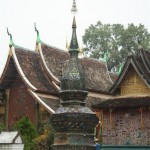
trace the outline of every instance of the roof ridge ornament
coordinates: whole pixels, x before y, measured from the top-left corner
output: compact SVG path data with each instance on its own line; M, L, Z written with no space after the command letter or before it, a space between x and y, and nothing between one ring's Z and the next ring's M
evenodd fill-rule
M104 56L103 60L107 63L108 63L108 57L109 49L106 49L105 53L104 51Z
M12 35L9 31L7 26L7 32L8 36L10 36L9 48L10 46L11 48L14 44L12 36Z
M119 67L116 73L117 73L118 77L120 75L123 69L124 63L122 63L124 62L120 63Z
M36 40L37 44L41 42L39 32L37 29L35 21L34 24L35 32L37 32L37 39Z

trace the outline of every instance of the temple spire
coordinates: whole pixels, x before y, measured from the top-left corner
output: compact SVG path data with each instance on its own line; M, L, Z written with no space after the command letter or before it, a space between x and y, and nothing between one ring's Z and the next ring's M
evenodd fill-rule
M74 0L73 1L73 3L71 11L73 14L74 16L77 12L76 1Z
M84 74L82 66L78 58L78 44L76 34L76 23L75 18L74 16L72 26L73 30L71 42L69 52L70 56L64 67L63 68L61 82L60 87L61 85L61 89L59 92L59 96L61 100L61 105L55 112L52 116L51 119L51 123L55 130L54 140L54 144L52 145L52 149L55 150L95 150L96 148L95 144L94 143L94 133L93 135L94 128L98 122L98 117L96 117L95 113L91 111L88 107L85 107L85 101L84 101L88 94L88 93L85 89ZM75 0L74 0L73 5L72 11L73 13L77 11L76 6Z
M61 82L61 89L62 91L67 90L83 90L85 89L84 76L83 70L81 65L78 59L79 48L77 40L76 31L76 23L75 16L73 17L72 30L72 36L69 49L70 56L69 60L67 64L63 70ZM75 11L76 9L75 0L73 5L72 12L73 10Z
M70 50L68 51L78 51L79 48L77 39L76 30L77 27L76 24L75 14L77 13L77 9L75 0L73 0L73 3L71 11L72 12L74 17L73 16L72 30L72 36L70 46Z
M72 30L72 36L70 46L70 50L68 51L78 51L79 46L78 45L77 37L76 32L76 24L75 15L73 19Z
M76 20L74 15L72 26L73 29L76 29L77 28L76 24Z
M7 28L7 32L8 36L10 36L9 48L10 46L11 48L14 44L12 36L12 33L11 35L8 29L8 26Z

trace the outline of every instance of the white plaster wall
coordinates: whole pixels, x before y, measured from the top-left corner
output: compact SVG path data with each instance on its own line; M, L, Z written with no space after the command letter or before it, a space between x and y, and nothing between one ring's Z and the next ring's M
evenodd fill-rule
M23 150L24 148L24 144L0 144L0 150Z

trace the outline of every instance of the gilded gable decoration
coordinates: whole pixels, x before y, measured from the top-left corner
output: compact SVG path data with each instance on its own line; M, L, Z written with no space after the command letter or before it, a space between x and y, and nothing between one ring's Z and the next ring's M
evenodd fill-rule
M139 76L134 69L132 70L130 70L123 81L122 82L120 86L121 90L121 94L122 96L127 95L137 95L146 94L150 94L150 90L149 88L143 81Z

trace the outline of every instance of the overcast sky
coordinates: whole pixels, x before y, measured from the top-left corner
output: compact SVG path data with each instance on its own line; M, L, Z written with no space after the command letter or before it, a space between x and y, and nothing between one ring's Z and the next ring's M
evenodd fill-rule
M6 27L8 27L10 32L13 36L14 44L33 50L35 49L36 34L34 30L34 22L36 22L38 29L40 33L41 40L49 44L62 49L65 49L66 40L67 36L70 43L71 34L72 30L71 26L72 24L72 18L71 9L73 0L0 0L0 72L5 64L9 49L9 37L7 36ZM82 37L86 28L88 28L90 24L96 24L96 22L100 20L103 23L118 23L126 25L129 23L133 23L138 25L140 23L144 24L146 28L150 29L150 0L76 0L78 11L76 18L77 24L77 32L79 44L82 46Z

